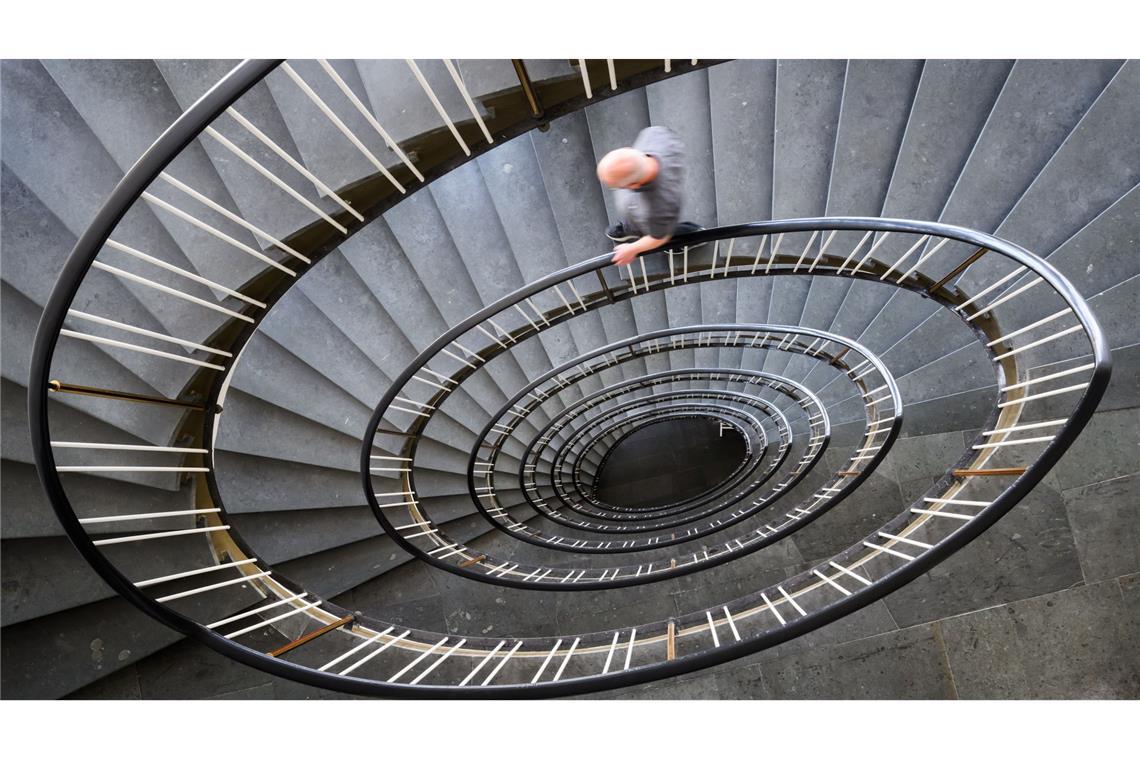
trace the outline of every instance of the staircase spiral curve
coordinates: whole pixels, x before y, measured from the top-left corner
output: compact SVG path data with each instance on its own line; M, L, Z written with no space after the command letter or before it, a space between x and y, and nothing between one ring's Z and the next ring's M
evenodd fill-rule
M129 170L79 239L45 305L29 369L28 416L36 467L59 521L84 558L117 594L172 629L246 665L310 685L364 695L407 697L564 696L648 682L735 659L808 633L865 607L928 571L989 529L1037 485L1081 433L1107 388L1112 366L1107 339L1083 296L1050 262L998 236L951 224L885 217L825 216L732 224L684 235L619 270L604 251L511 288L439 333L374 392L372 417L358 434L360 494L386 538L415 561L479 584L566 594L645 586L706 571L771 547L845 505L889 455L913 406L885 359L844 331L776 321L671 318L719 283L768 283L774 292L799 279L877 289L938 314L944 353L971 350L996 384L982 427L917 500L803 572L722 603L614 629L497 632L424 630L335 603L311 579L293 580L245 538L222 451L246 432L233 418L232 384L256 357L246 353L277 306L331 253L403 200L474 156L615 92L690 71L697 63L659 72L630 62L602 93L603 62L580 62L576 75L525 85L543 99L546 109L477 106L449 61L445 64L473 119L454 123L417 65L410 68L445 124L397 145L329 62L246 61L237 66L180 116ZM598 494L601 475L626 439L662 421L705 420L741 439L743 455L719 482L698 494L649 505L610 503ZM326 184L249 117L266 80L317 110L327 130L357 149L356 181ZM308 215L306 225L271 232L195 185L182 172L206 144ZM183 229L190 243L208 239L245 263L236 279L211 279L202 268L148 249L136 219L145 212ZM84 478L93 474L164 489L184 478L195 484L191 505L173 489L166 509L149 499L100 514L85 502ZM663 304L668 320L611 340L595 329L620 308L640 316ZM88 357L92 349L117 356L139 381L115 387ZM69 420L74 405L133 434L129 438ZM150 298L179 308L159 329L138 315ZM562 361L533 362L568 336L575 348ZM390 151L378 157L353 130L364 123ZM292 171L270 169L269 153Z

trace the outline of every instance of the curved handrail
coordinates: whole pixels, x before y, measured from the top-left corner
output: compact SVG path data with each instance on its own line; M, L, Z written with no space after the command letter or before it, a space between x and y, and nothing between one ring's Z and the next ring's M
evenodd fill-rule
M34 453L41 480L64 529L82 555L118 593L160 621L203 642L225 655L269 672L324 687L363 693L411 696L497 696L516 688L529 688L534 695L568 694L599 687L591 678L522 686L467 688L376 683L365 679L336 676L263 655L219 636L202 625L166 607L142 593L104 557L81 526L62 487L50 446L47 394L50 364L66 311L102 243L133 202L163 167L227 106L275 66L275 62L245 62L185 113L129 172L76 245L47 304L36 336L29 387L29 417ZM837 603L808 614L784 626L748 639L673 661L628 670L605 677L604 685L621 686L702 667L755 651L824 624L882 596L937 563L986 529L1033 487L1068 447L1088 420L1104 392L1112 366L1107 343L1089 309L1067 280L1048 264L1016 246L984 234L934 223L848 218L748 224L706 231L675 239L673 245L680 246L751 235L784 232L850 229L932 234L977 245L1010 259L1038 276L1069 306L1090 342L1093 355L1092 374L1074 410L1035 461L998 496L960 528L923 553ZM1005 378L1016 377L1016 364L1007 345L992 350ZM934 286L930 295L943 306L964 306L966 298ZM599 294L594 300L607 298L625 299L637 294L637 287ZM587 262L581 272L597 271L607 265L608 254ZM237 354L257 325L243 330L232 343ZM212 440L215 417L206 413L204 441ZM775 275L792 274L791 260L779 259ZM865 278L890 272L873 266L853 276ZM222 380L214 383L210 399L217 399ZM289 287L286 282L275 293L274 301ZM899 281L900 286L917 291L920 287ZM216 489L211 477L205 478L212 491Z

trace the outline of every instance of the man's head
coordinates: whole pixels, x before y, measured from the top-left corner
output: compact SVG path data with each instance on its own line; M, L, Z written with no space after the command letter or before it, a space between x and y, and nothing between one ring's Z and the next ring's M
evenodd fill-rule
M597 177L610 188L621 188L632 189L642 186L653 178L655 166L654 160L645 154L633 148L626 147L614 150L606 154L597 165Z

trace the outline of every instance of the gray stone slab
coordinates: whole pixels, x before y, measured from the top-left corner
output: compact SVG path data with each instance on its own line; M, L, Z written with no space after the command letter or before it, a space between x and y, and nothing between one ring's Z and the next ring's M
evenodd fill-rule
M92 441L136 445L170 445L168 440L148 441L121 430L85 412L60 404L49 396L48 411L54 441ZM2 395L0 403L4 433L0 446L5 459L28 463L34 462L27 416L27 400L25 390L4 379L0 384ZM156 472L104 471L97 475L111 481L133 483L149 487L176 491L182 473ZM102 450L58 449L55 457L58 465L103 464L122 462L121 453ZM173 456L167 453L138 452L132 460L147 465L169 464ZM72 473L65 473L63 478L66 488Z
M7 136L2 159L76 237L83 231L122 174L122 170L114 161L78 112L39 62L29 61L6 61L4 67L4 106L3 129ZM186 261L177 244L144 203L122 220L115 230L116 239L170 262ZM202 255L190 250L194 269L213 280L233 285L242 283L263 265L248 257L209 255L220 253L219 241L210 242L202 238ZM53 161L43 161L41 156L51 154ZM200 240L196 233L190 233L190 239Z
M429 189L482 302L485 306L522 287L526 283L517 260L526 254L524 250L515 250L507 236L480 163L473 161L459 167L433 183ZM537 340L528 341L512 349L512 354L522 365L528 376L536 376L552 368L552 352L556 363L573 355L563 346L557 346L554 334L546 332ZM554 304L548 299L538 304L540 308L550 308Z
M921 79L881 213L889 218L936 219L946 201L1009 71L1012 62L997 60L980 61L929 61L924 65ZM859 335L894 294L894 289L879 288L856 300L848 299L832 327L843 334ZM917 240L917 236L895 235L876 251L876 261L894 262Z
M914 218L936 218L950 194L1011 70L1012 62L1007 60L938 60L925 62L883 210L884 215Z
M340 247L344 257L375 297L366 301L335 262L330 262L328 277L341 284L347 303L333 304L327 293L313 296L313 303L332 318L342 315L336 322L373 363L381 368L386 378L396 377L415 356L448 328L448 322L435 306L430 295L385 222L376 220ZM452 395L472 405L469 413L487 412L498 408L507 398L483 372L463 383L462 390ZM349 319L343 308L354 305L362 310L356 319ZM458 417L473 425L468 413ZM378 385L372 404L379 400L380 390Z
M1140 632L1136 610L1136 576L1120 581L1113 580L1063 591L946 620L940 623L960 697L971 699L1031 698L1036 699L1135 699L1140 693Z
M361 152L283 70L278 69L270 73L264 80L299 152L301 162L334 191L377 172L371 160ZM385 141L315 60L293 59L288 62L294 70L349 129L377 160L388 166L401 162L397 155L387 148ZM367 108L371 108L373 93L362 80L353 61L329 62ZM384 114L372 108L374 115L395 140L399 141L411 136L393 131L395 124ZM390 62L403 67L407 72L407 65L402 60ZM405 76L411 80L410 71Z
M1140 186L1135 186L1116 201L1048 256L1047 261L1069 279L1081 294L1090 299L1128 279L1135 277L1140 271L1140 261L1136 255L1137 247L1140 243ZM1014 302L1019 310L1025 310L1035 299Z
M900 487L904 503L910 503L922 495L954 466L966 450L966 443L961 432L946 432L931 435L901 437L896 441L883 465Z
M964 391L910 405L905 409L904 430L908 435L922 435L981 427L989 417L994 407L997 394L996 386Z
M115 592L99 577L66 538L51 538L8 540L3 541L3 617L6 626L99 601L113 596ZM140 581L214 564L203 541L194 535L162 539L166 542L162 551L141 552L130 544L104 547L103 553L129 580ZM167 518L160 531L195 527L192 518ZM145 530L132 525L131 530ZM119 534L126 530L120 525Z
M729 698L731 691L745 697L755 691L756 669L762 674L764 689L771 698L788 699L948 699L956 697L954 682L946 663L945 653L932 626L922 626L879 635L799 655L783 657L750 667L742 677L730 679L724 674L721 678L721 695Z
M1062 492L1085 579L1087 583L1140 572L1140 524L1135 507L1137 503L1137 489L1140 485L1140 475L1134 474Z
M263 561L272 564L321 551L363 539L382 535L382 530L368 506L348 507L266 513L250 513L232 516L230 523Z
M263 333L256 333L243 349L242 361L232 375L231 388L296 413L317 424L358 438L367 428L372 409L353 397L340 385L322 374ZM227 407L232 406L227 395Z
M453 326L480 309L483 304L473 280L464 263L438 206L430 194L417 193L386 213L384 218L445 320ZM488 364L485 370L507 397L526 384L526 373L513 353Z
M52 377L68 382L82 380L82 384L143 394L153 395L156 389L95 344L83 341L69 341L52 358ZM150 441L166 441L172 436L181 414L176 412L90 396L70 394L53 394L54 403L100 419L121 430ZM2 370L3 379L22 389L28 383L31 367L31 350L40 316L40 309L6 282L0 285L3 319L1 337L5 347Z
M524 282L531 282L568 265L553 212L546 194L542 172L534 142L528 134L499 146L492 154L486 154L477 159L484 180ZM575 319L570 322L571 339L563 353L551 354L551 360L558 364L567 360L588 343L589 335L581 330L582 320ZM550 294L540 306L544 308L564 307L554 294ZM561 291L573 304L573 295L565 285ZM551 353L552 347L548 342L547 349Z
M959 350L951 351L920 368L896 379L902 397L907 400L908 406L966 391L996 385L997 377L996 365L980 343L974 342Z
M145 487L84 474L72 474L67 477L71 487L72 505L80 517L87 517L192 509L193 487L187 487L176 494L170 491ZM0 467L0 496L5 506L0 515L4 540L61 536L63 531L46 497L34 465L5 459ZM115 523L96 523L86 527L91 534L113 532L116 528ZM141 521L138 525L148 526L158 524L151 521Z
M635 626L676 616L677 612L672 598L668 596L646 597L638 601L631 602L619 607L584 609L568 598L562 599L568 595L560 594L558 600L557 618L559 631L579 633Z
M232 387L227 396L225 410L219 421L215 446L219 449L268 458L281 459L302 465L314 465L359 472L360 439L317 424L295 413L252 396Z
M199 141L240 210L241 215L267 233L281 239L318 218L311 210L261 175L212 137ZM227 113L215 121L213 126L231 142L316 206L331 214L339 213L342 207L330 197L322 197L323 191L257 138ZM262 81L250 88L232 107L292 157L303 164L303 158L268 86ZM155 62L183 110L188 107L229 69L232 63L200 60L160 60ZM271 245L266 241L260 240L263 249ZM318 176L327 185L332 178L325 179Z
M508 59L457 59L453 61L470 93L474 98L492 93L519 87L519 82L514 68ZM530 62L527 62L528 73L534 80L534 75L530 70Z
M124 173L161 133L180 116L183 108L169 88L159 68L152 60L133 60L79 61L59 60L45 61L44 66ZM191 143L168 168L169 173L234 213L242 213L200 143ZM156 217L174 240L199 263L211 258L228 259L236 252L226 244L163 211L156 211ZM150 187L153 193L248 245L261 249L261 243L247 230L206 208L159 180ZM220 75L218 61L198 68L210 68L219 79ZM292 228L274 230L279 234L287 234L301 225L296 223ZM254 218L255 224L264 220Z
M141 699L141 693L137 669L133 665L122 669L110 675L67 695L66 699L93 700L136 700Z
M776 62L769 60L735 60L709 68L708 75L717 224L722 225L763 220L770 217L772 205L772 174L775 96ZM737 299L759 284L754 280L737 279L730 287L734 292L712 302L723 302L728 315L727 321L736 321ZM732 252L733 260L754 255L757 241L750 239L736 240ZM720 363L725 364L726 352L722 349ZM739 357L735 357L730 366L739 366Z
M708 70L710 120L717 208L716 222L721 225L755 221L769 218L771 211L771 188L775 98L776 66L774 61L754 60L738 60L719 65Z
M917 60L848 60L844 91L827 194L827 215L878 215L882 208L922 71L922 63ZM837 277L817 277L812 282L800 323L807 326L828 329L850 286L850 280ZM846 256L863 236L857 232L837 232L828 249L829 254Z
M923 69L923 62L914 60L850 60L847 66L827 198L827 215L877 215L881 211ZM832 253L850 249L862 235L837 232Z
M939 220L989 232L996 229L1050 159L1120 67L1120 60L1017 60L1014 65ZM951 242L942 249L936 261L931 261L933 276L941 276L969 255L974 248Z
M796 218L822 215L826 208L847 65L843 60L785 60L777 64L772 187L772 218ZM808 278L780 278L774 283L766 322L776 324L797 324L803 311L812 281ZM812 241L807 233L796 233L785 238L780 252L802 252L811 240L812 247L805 255L814 257L822 241L817 237ZM770 352L763 366L764 371L781 372L787 363L787 356Z
M2 688L5 699L48 699L61 697L178 640L180 635L154 621L122 599L115 598L63 612L45 618L5 627L0 644L2 651Z
M1082 582L1081 569L1074 539L1060 494L1043 482L996 524L960 551L925 574L887 597L886 602L896 620L903 627L1052 592Z
M219 655L192 641L185 640L166 649L160 655L147 658L136 665L142 699L271 698L271 693L266 691L273 679L268 674ZM248 694L242 694L250 690L256 690Z
M1140 344L1113 349L1111 354L1113 362L1113 375L1105 395L1098 406L1098 410L1105 411L1140 406Z
M773 218L792 218L821 215L826 205L847 66L844 60L787 60L778 62L776 76L775 135L773 182Z
M1054 468L1061 489L1068 490L1134 473L1140 460L1140 437L1137 433L1140 411L1134 408L1095 414L1080 436Z
M830 556L856 543L902 510L903 505L897 482L876 472L853 494L834 506L815 521L796 532L791 539L806 559L821 559Z
M535 591L522 591L480 583L436 570L433 574L434 584L439 591L448 633L466 636L494 637L499 635L516 637L521 636L548 636L561 635L568 632L558 626L556 614L559 601L565 594Z
M879 355L897 379L903 378L933 362L949 356L956 350L980 356L982 349L975 335L966 328L960 318L950 310L938 307L927 309L925 304L919 304L912 298L905 298L902 302L916 308L910 314L897 309L882 325L882 330L871 329L865 345ZM875 348L868 344L874 340Z
M237 514L251 512L314 508L318 505L332 507L359 505L362 499L359 469L344 469L313 466L299 467L289 461L220 450L215 453L215 462L217 485L228 512Z
M1133 345L1138 338L1133 311L1140 292L1140 259L1135 254L1140 235L1140 185L1129 192L1081 229L1048 258L1048 262L1056 267L1087 300L1112 347ZM1037 296L1017 297L1001 308L999 317L1004 333L1034 323L1051 315L1063 307L1061 300L1051 293L1041 292ZM1082 331L1045 344L1022 354L1022 360L1028 367L1038 367L1086 355L1091 350L1087 339ZM1023 346L1074 324L1075 320L1067 317L1030 331L1012 340L1014 345ZM1007 287L1014 290L1030 280L1023 276L1010 282Z
M436 129L447 128L404 59L356 59L355 64L359 72L374 115L397 142L403 142L414 136ZM441 60L416 59L416 63L448 114L456 123L470 120L471 116L459 92Z
M1131 137L1140 127L1140 107L1134 95L1140 85L1140 64L1129 62L1118 71L1000 226L994 233L1039 254L1047 255L1135 186L1140 179L1140 148ZM982 259L958 280L965 290L993 281L999 265Z
M1092 308L1110 346L1135 345L1138 337L1134 312L1136 303L1140 302L1140 273L1090 299L1088 303ZM1034 367L1049 365L1089 355L1091 346L1083 331L1071 334L1053 342L1024 352L1024 357L1027 364ZM1030 337L1048 337L1047 328L1042 328L1031 335L1014 341L1023 345L1029 342ZM1066 319L1055 323L1055 329L1071 326L1076 320Z
M0 211L0 243L4 248L4 281L38 307L45 303L66 260L76 241L76 234L65 227L28 185L5 163L0 172L4 204ZM164 296L158 300L141 286L131 289L109 273L95 271L87 275L72 304L74 308L154 331L197 341L203 340L221 321L208 317L211 312L195 305L189 310L167 303L174 300ZM178 393L190 372L187 365L157 357L110 347L98 347L99 351L135 375L134 385L144 384L154 392ZM109 335L121 340L128 336L117 330L73 320L70 326L92 334ZM80 341L68 339L60 343L59 355L75 351L79 357L87 352L88 346L76 346ZM183 291L202 298L212 297L204 288L182 287ZM73 369L76 356L61 359L61 369ZM201 316L201 323L189 328L185 326L187 316ZM109 257L107 262L138 273L138 266L122 266L118 260ZM27 311L28 304L5 305L5 310ZM147 274L170 287L172 278ZM34 330L34 326L24 326L22 330Z

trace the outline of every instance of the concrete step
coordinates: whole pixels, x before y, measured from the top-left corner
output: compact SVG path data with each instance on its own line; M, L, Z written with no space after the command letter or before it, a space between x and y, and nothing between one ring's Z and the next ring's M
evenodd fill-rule
M354 398L339 385L333 382L263 333L255 333L243 349L242 361L233 375L231 388L293 412L320 425L350 436L360 437L367 428L372 409ZM227 397L227 412L231 403Z
M176 492L123 482L87 474L71 474L67 476L77 513L81 517L107 516L193 509L193 489L187 486ZM65 535L47 499L33 464L5 458L1 467L4 482L0 489L7 505L2 514L4 541L29 538L50 538ZM90 534L102 534L121 529L121 523L96 523L86 526ZM153 521L137 521L131 525L143 526L158 525Z
M178 103L156 63L146 60L129 61L45 61L45 67L83 120L115 162L121 173L125 173L152 143L181 113L189 103ZM243 282L263 265L238 251L227 243L159 208L151 206L150 211L178 248L198 267L207 266L221 277L218 267L233 262L224 279L212 278L232 287ZM200 142L194 143L182 152L167 169L168 173L232 212L241 213ZM258 239L247 230L189 197L164 181L158 180L149 188L152 194L203 221L244 244L259 249ZM210 75L217 77L216 66L210 66Z
M756 221L771 218L772 149L775 119L775 79L776 65L774 61L740 60L719 65L708 69L710 124L711 128L717 224L722 225ZM764 278L740 278L718 295L718 301L724 304L727 322L732 322L759 297L756 292L763 290L765 302L772 282ZM746 238L735 241L732 252L733 259L746 260L755 253L757 239ZM743 359L743 351L721 350L721 364L740 367Z
M138 437L96 417L85 411L62 404L49 397L48 403L53 441L81 441L143 445L154 443ZM26 389L6 379L2 383L4 396L2 404L5 429L8 433L3 440L3 458L31 464L33 460L27 416ZM82 464L174 466L181 455L165 453L110 451L89 451L69 449L56 452L57 465L78 465ZM172 490L177 489L178 473L154 472L104 472L100 475L110 480L123 481ZM171 445L171 441L162 441L159 445Z
M506 59L459 59L454 61L467 88L473 98L520 87L519 79L510 61ZM578 75L575 60L573 67L569 59L522 59L531 82L537 83L552 79Z
M1140 126L1140 107L1134 95L1140 83L1140 64L1129 62L1118 71L994 233L1043 256L1047 256L1091 220L1140 182L1140 149L1130 137ZM983 259L969 269L957 282L965 290L979 291L979 285L992 282L998 272L1009 271L998 262Z
M96 575L85 560L64 536L3 541L3 572L10 591L3 596L3 614L5 627L114 597L116 593ZM144 551L131 544L104 547L105 556L132 580L156 578L214 564L200 536L184 536L163 539L162 551ZM162 527L170 530L194 527L193 518L168 518ZM131 533L142 526L131 525ZM68 578L67 583L61 583L60 578ZM203 585L199 577L196 584Z
M205 136L198 141L240 210L242 217L274 237L282 239L317 219L313 212L260 174L213 137ZM228 140L327 214L342 210L338 203L323 195L316 185L253 135L233 117L227 114L220 117L213 126ZM258 83L245 93L232 108L297 161L305 162L266 83ZM232 68L231 61L187 60L160 60L156 64L182 109L187 108L213 84ZM269 243L259 238L258 242L262 250L269 248Z
M385 222L381 218L346 242L340 250L361 281L372 293L376 306L357 296L353 304L360 310L357 319L346 319L349 315L334 307L327 296L318 302L321 308L331 315L336 314L341 318L336 320L387 377L395 377L423 350L448 329L448 322L440 312L418 275ZM479 428L481 415L498 408L505 400L503 393L484 376L478 375L464 383L462 392L469 395L474 403L470 424ZM355 285L349 281L344 296L355 295ZM339 267L337 262L331 261L328 268ZM360 312L366 316L364 320L359 319Z
M447 127L403 59L357 59L355 62L374 114L395 141L403 142L415 136ZM456 124L471 120L470 113L460 93L441 60L417 59L416 63L446 112Z
M525 283L516 258L524 253L512 249L478 162L474 161L459 167L431 185L429 190L482 303L487 305L522 287ZM564 351L559 352L554 341L543 335L537 340L527 340L512 348L511 352L518 360L526 376L534 378L553 367L550 355L552 349L560 359L569 355ZM553 303L536 304L541 308L553 306Z
M149 405L63 393L52 396L56 403L81 411L150 442L164 445L169 442L180 417L180 412ZM108 388L149 395L155 394L156 390L94 344L72 340L70 345L57 353L52 365L53 379L103 388ZM2 372L4 379L24 389L28 381L30 370L30 347L33 343L35 329L40 317L40 310L5 282L0 288L0 296L4 298L2 334L5 346L14 347L6 350Z
M385 214L388 224L443 317L452 325L457 324L484 305L437 205L429 194L420 192ZM502 403L527 383L527 373L518 357L509 354L487 364L485 373L500 390ZM437 363L436 372L441 368L458 364Z
M520 285L534 281L567 265L534 145L529 135L524 135L498 147L494 153L481 156L476 163L512 254L513 267L518 269ZM552 367L569 361L583 352L585 336L577 326L581 319L573 319L568 326L560 326L546 331L541 339ZM555 293L542 293L531 300L542 311L565 310L565 305ZM559 289L576 309L573 292L564 284Z
M1039 172L1119 66L1119 61L1073 62L1055 61L1015 66L978 139L940 219L978 229L994 229L1020 196L1033 184ZM915 319L925 319L934 307L930 303L919 307L898 302L902 294L895 294L866 332L866 341L873 350L883 350L913 326ZM928 269L931 274L940 275L972 253L975 248L962 244L949 244L940 250L938 263ZM1066 81L1066 103L1051 102L1045 109L1041 96L1043 90L1054 91L1059 80ZM1039 139L1025 140L1025 122L1031 123ZM992 271L1009 271L1009 266L994 262Z
M265 81L301 155L303 164L334 191L378 172L367 155L360 151L281 68L269 74ZM349 130L383 166L393 166L401 162L399 156L387 146L383 138L315 60L289 60L289 64L297 74L336 115ZM371 107L373 94L362 80L356 64L349 59L329 62L356 96L368 108L395 140L401 140L384 114Z
M10 136L5 145L4 161L64 224L74 236L81 233L123 173L85 121L45 69L34 60L5 63L5 130ZM157 213L142 204L128 213L115 230L116 239L167 261L176 263L188 259L199 274L232 287L243 282L263 265L237 251L223 252L216 244L194 236L195 246L187 251L184 259L177 242L157 219ZM43 161L36 158L49 153L55 160ZM173 223L186 227L181 220Z
M845 80L843 104L840 112L827 198L826 213L830 215L877 216L881 212L923 69L923 62L911 60L885 60L881 61L848 61ZM822 276L814 278L798 324L819 329L829 328L852 283L847 278ZM828 249L829 254L845 257L859 242L864 234L857 232L837 232Z
M360 438L317 424L306 417L235 388L231 388L227 396L224 413L217 420L216 449L287 461L302 465L314 465L359 472Z
M836 144L847 65L843 60L831 61L780 61L777 67L773 165L772 218L818 217L825 212ZM767 322L774 324L799 324L811 282L811 278L780 278L773 283ZM784 236L781 252L814 256L822 242L819 236L798 233ZM787 365L786 356L770 352L762 370L779 373Z
M1119 60L1062 60L1046 61L1020 60L1015 63L971 154L938 221L989 231L997 229L1122 65ZM943 248L930 269L938 277L971 254L973 248L953 243Z
M926 62L882 211L883 216L922 219L936 219L943 208L1003 85L1011 67L1010 61L989 60L985 61L948 61ZM832 325L833 330L852 337L861 335L894 293L894 289L881 289L853 299L849 294ZM918 239L895 234L876 251L876 260L893 263ZM954 94L968 88L972 95L964 104Z
M0 221L5 251L4 280L39 309L46 302L56 278L76 240L17 176L6 165L2 177L5 202ZM177 319L173 329L155 316L166 302L177 300L167 296L161 304L137 290L131 291L116 276L97 270L88 276L73 302L73 308L153 331L197 341L205 339L200 330L216 321L206 316L193 330L179 328ZM176 395L194 370L191 366L168 359L100 345L98 350L123 366L150 387L152 393ZM111 337L138 345L149 344L152 340L87 322L68 326L83 332ZM80 340L70 338L60 343L60 351L81 351ZM175 353L186 350L163 343L163 350ZM106 304L114 304L113 312L109 313ZM195 305L195 311L211 313ZM85 382L68 377L69 382ZM199 298L209 295L199 292Z

